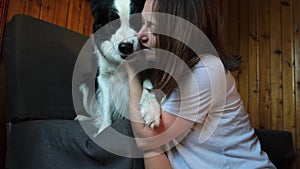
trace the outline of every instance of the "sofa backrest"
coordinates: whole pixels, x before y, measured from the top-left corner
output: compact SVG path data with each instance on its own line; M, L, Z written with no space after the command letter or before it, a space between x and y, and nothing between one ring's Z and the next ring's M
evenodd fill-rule
M3 56L4 60L6 81L5 102L8 121L17 121L31 119L49 119L56 118L71 119L75 117L75 113L72 98L72 78L73 70L76 60L78 54L88 38L88 37L44 21L25 15L15 15L12 19L6 26L3 44Z

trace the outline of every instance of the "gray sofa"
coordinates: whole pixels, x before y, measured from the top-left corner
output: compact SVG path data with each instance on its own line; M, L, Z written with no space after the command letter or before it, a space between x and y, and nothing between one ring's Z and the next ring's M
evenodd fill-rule
M6 161L6 168L11 169L91 169L101 168L110 169L112 168L121 169L143 168L143 160L138 158L129 158L116 155L103 149L92 141L86 134L78 121L74 121L75 113L72 98L72 78L74 66L78 54L88 38L85 36L47 22L24 15L17 15L6 25L3 46L3 52L6 80L5 104L8 127L8 135ZM132 132L130 128L130 124L125 118L114 123L112 127L119 132L132 137ZM127 145L126 141L120 140L120 144ZM103 134L105 135L105 130L98 138Z

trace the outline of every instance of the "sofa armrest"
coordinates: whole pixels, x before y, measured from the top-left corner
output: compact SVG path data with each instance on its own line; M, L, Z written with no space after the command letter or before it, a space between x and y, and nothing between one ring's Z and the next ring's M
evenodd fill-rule
M28 119L49 119L56 118L70 119L75 117L75 113L72 98L72 78L73 70L77 56L88 37L44 21L25 15L17 15L6 25L3 44L3 53L6 76L6 93L5 97L7 117L7 121L20 121Z
M277 130L261 129L255 129L256 134L258 137L260 141L262 149L263 150L268 154L269 158L274 164L278 169L290 169L295 159L296 155L293 144L292 134L290 132L286 131Z

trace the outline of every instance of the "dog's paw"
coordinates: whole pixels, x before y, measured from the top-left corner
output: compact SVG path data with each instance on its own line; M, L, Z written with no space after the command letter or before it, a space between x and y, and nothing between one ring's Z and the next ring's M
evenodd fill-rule
M102 121L101 125L96 126L98 127L98 128L97 132L93 134L93 138L95 138L103 131L111 125L112 124L107 123L104 121Z
M82 121L86 121L91 120L91 117L89 117L82 115L77 115L74 120Z
M89 91L89 87L88 89L87 84L84 83L80 85L79 88L80 92L84 95L83 96L87 98Z
M143 90L140 102L140 110L141 116L144 120L146 125L152 129L154 129L155 126L159 126L160 122L160 105L157 100L154 93L150 93L149 90L153 88L151 83L149 80L145 80L143 83Z

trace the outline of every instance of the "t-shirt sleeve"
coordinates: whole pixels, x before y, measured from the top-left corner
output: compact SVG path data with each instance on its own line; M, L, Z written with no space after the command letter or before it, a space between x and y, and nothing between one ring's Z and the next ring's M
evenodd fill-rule
M178 83L178 87L173 90L170 95L162 104L162 109L169 113L194 122L202 123L207 115L210 109L211 103L211 82L207 71L205 67L201 63L197 63L190 71L185 71L182 77Z

